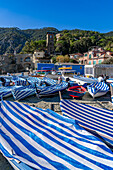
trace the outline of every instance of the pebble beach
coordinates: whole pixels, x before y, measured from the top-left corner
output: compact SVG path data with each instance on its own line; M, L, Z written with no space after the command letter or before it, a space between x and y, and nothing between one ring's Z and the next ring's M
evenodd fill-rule
M31 106L38 107L44 109L48 109L48 108L55 111L56 112L60 114L62 114L61 110L60 109L60 100L59 93L58 95L46 97L40 98L35 97L37 96L32 96L25 99L19 101L19 102L30 105ZM112 110L112 108L110 92L109 92L104 96L94 99L90 96L88 92L86 92L86 93L81 100L72 99L68 94L67 91L65 91L61 93L62 99L68 99L73 100L73 101L82 103L97 107L103 108L105 109ZM11 170L13 169L8 162L3 156L4 155L0 154L0 170ZM10 97L6 98L7 99L5 100L14 101L13 97Z

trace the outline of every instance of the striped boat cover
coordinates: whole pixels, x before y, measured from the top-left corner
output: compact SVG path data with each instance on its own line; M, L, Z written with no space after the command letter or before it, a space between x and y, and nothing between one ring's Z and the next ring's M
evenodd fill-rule
M111 96L111 101L113 106L113 83L110 83Z
M50 85L56 85L57 84L57 80L54 80L48 77L43 77L42 81L43 81L49 84Z
M12 90L13 90L20 87L21 86L8 86L6 87L1 87L0 90L0 98L5 97L11 96L12 94Z
M95 83L90 84L92 85L87 86L89 92L93 93L94 94L98 93L99 92L105 92L103 91L108 92L109 88L109 86L103 82L97 82Z
M18 86L22 85L23 86L27 86L28 81L27 83L26 79L22 78L17 77L19 78L16 80L15 79L15 84Z
M32 88L29 86L23 86L23 87L16 89L13 90L12 93L15 100L20 100L30 96L36 94L36 89Z
M2 153L7 157L16 159L28 165L34 169L50 170L65 170L72 169L70 170L83 169L89 170L91 169L95 170L108 169L113 169L113 154L109 148L101 141L85 130L78 125L74 119L66 118L48 109L46 110L28 106L21 103L6 101L2 101L1 105L0 120L1 124L0 129L1 138L0 136L0 148Z
M42 89L41 88L41 93L40 91L39 96L43 95L47 95L59 92L60 91L64 90L68 87L68 83L67 82L63 82L63 83L58 84L45 87Z
M0 98L5 97L7 97L13 94L11 92L12 90L12 89L7 87L3 87L1 88L0 89Z
M76 120L78 123L84 127L89 129L90 130L97 132L104 140L108 142L112 145L113 145L113 111L112 111L105 109L98 108L94 107L84 104L78 103L68 100L61 100L60 104L63 115Z
M35 83L40 84L41 80L42 81L40 78L34 77L28 77L27 79L30 84L34 85Z
M96 78L90 78L78 76L74 75L73 77L78 80L83 81L85 83L90 83L97 82L99 80Z

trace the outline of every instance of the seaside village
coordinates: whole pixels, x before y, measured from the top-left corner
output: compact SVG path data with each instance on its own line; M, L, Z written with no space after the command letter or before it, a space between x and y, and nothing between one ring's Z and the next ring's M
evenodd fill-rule
M54 36L56 36L56 42L62 34L55 34L51 32L47 32L46 41L46 51L36 51L32 54L16 54L16 52L10 56L6 54L0 56L0 135L0 152L8 161L14 169L27 170L51 169L66 170L84 169L86 170L91 169L95 170L100 169L108 170L113 170L113 113L112 109L113 99L113 64L101 64L105 61L113 57L113 52L104 50L103 48L96 46L91 47L88 51L82 54L81 53L69 54L68 57L73 60L73 63L66 62L62 62L60 58L56 63L52 60L53 56L58 56L62 55L62 51L59 53L55 53L54 46ZM4 166L9 165L8 163Z

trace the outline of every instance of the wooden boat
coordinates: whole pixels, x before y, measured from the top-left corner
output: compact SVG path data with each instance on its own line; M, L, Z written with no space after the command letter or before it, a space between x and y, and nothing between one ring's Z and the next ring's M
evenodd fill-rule
M68 88L68 83L67 82L63 82L61 83L49 86L47 86L42 88L41 86L37 87L37 90L39 90L38 96L39 95L38 97L42 97L54 95L58 94L59 91L62 91Z
M93 98L102 96L106 94L109 90L109 86L103 82L98 82L96 83L92 83L91 85L87 86L88 91Z
M82 85L86 83L89 85L93 83L98 81L98 79L94 78L88 78L79 76L75 76L75 74L73 77L69 77L70 80L75 82L79 84L80 85Z
M44 74L35 74L37 75L33 74L35 75L29 75L32 77L44 77L46 75Z
M70 96L74 98L79 98L83 97L86 92L86 89L84 87L77 85L78 86L73 86L69 88L68 88L67 92L68 90L69 96Z
M112 108L113 106L113 83L110 83L110 86L111 96Z
M24 86L17 89L14 89L12 92L13 96L15 100L20 100L25 98L36 94L36 89L31 86Z

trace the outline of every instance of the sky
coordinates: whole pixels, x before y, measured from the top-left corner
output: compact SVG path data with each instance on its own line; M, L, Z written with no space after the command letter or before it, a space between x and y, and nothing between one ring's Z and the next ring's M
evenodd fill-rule
M113 0L0 0L0 27L17 27L21 29L39 29L45 27L54 27L58 29L58 30L71 29L69 30L75 29L88 30L97 31L103 33L113 31Z

